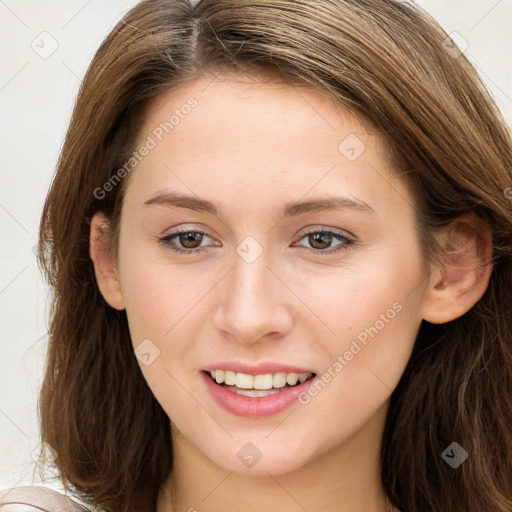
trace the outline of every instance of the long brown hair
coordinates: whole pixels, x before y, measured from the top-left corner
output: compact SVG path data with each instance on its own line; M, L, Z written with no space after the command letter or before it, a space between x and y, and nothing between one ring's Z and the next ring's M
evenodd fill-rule
M267 76L323 91L384 134L399 174L416 197L417 223L425 256L434 259L439 252L432 235L464 212L476 211L493 229L493 271L485 295L469 312L449 323L438 325L423 322L407 367L392 397L384 432L381 457L383 487L395 506L406 512L448 511L511 512L512 504L512 207L505 190L512 185L512 140L506 124L473 66L447 44L447 33L414 3L394 0L200 0L195 6L187 0L144 0L128 12L101 44L83 80L54 178L45 203L40 226L39 263L53 290L46 372L40 394L41 436L59 455L55 461L63 483L85 501L112 512L154 512L159 491L173 467L169 419L147 386L133 352L125 311L111 309L99 292L89 251L90 217L103 210L111 219L115 252L123 194L129 175L105 191L105 185L131 157L144 113L151 101L167 90L209 73L264 71ZM455 470L442 459L443 450L455 441L469 453L469 458Z

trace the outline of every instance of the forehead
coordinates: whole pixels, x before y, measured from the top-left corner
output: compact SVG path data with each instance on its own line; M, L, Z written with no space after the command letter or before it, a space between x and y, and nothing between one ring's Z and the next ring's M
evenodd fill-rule
M311 193L322 193L346 190L350 194L362 193L369 202L378 202L378 187L382 193L393 172L384 138L357 117L324 93L307 87L257 81L244 76L201 78L166 92L149 106L139 134L139 146L151 138L153 147L137 166L130 178L134 183L129 188L130 196L141 204L152 194L168 187L204 197L233 200L235 190L239 195L238 202L245 200L248 207L252 204L249 196L274 197L282 202Z
M288 146L295 140L300 141L305 138L311 138L310 130L315 130L315 138L334 136L338 137L343 131L365 135L378 132L370 124L352 112L342 104L322 91L307 86L273 81L259 77L251 77L239 74L225 76L203 77L181 85L162 94L148 107L141 133L142 137L160 124L170 120L175 112L172 131L178 140L181 134L190 137L192 131L199 133L203 143L213 139L217 142L223 138L236 136L234 129L242 136L248 135L265 139L269 143L282 144L285 140ZM197 105L190 110L187 105L193 100ZM308 145L306 149L313 150L314 146ZM379 142L384 146L384 138Z

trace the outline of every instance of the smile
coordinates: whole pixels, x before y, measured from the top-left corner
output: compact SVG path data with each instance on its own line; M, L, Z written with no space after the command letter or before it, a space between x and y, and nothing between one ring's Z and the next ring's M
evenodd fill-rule
M229 413L239 416L256 418L277 414L290 406L298 400L298 396L308 388L314 380L316 373L308 372L303 373L285 372L268 373L254 375L227 370L216 369L201 372L210 395L216 403Z
M263 397L278 393L284 388L288 386L294 386L298 383L303 383L314 375L311 373L288 373L282 372L253 375L231 371L217 370L212 370L210 375L214 381L230 391L244 396L259 397Z

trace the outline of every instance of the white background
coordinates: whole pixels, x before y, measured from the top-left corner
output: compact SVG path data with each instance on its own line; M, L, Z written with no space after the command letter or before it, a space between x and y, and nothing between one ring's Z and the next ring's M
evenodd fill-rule
M66 0L56 1L28 0L0 0L0 180L0 224L1 228L0 305L1 330L0 349L0 488L33 483L31 454L38 445L37 397L42 377L46 345L47 291L38 268L33 250L36 242L41 210L56 164L81 78L101 41L128 9L137 3L132 0ZM508 121L512 125L512 0L423 0L418 3L438 21L448 33L456 31L469 43L466 54L476 66ZM40 33L47 31L59 43L56 51L45 60L30 47L41 42ZM47 38L45 48L50 48L51 41ZM49 484L59 490L59 484Z

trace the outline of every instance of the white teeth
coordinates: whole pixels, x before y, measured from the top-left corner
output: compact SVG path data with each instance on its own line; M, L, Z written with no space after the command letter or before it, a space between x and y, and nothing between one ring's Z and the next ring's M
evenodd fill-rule
M228 370L211 370L209 375L219 384L223 384L245 390L258 390L265 391L265 395L246 394L250 391L239 393L247 396L266 396L273 393L269 393L266 391L275 388L282 388L287 384L291 386L304 382L314 374L310 373L301 373L303 374L278 372L274 374L249 375Z
M273 378L272 374L266 374L262 375L258 375L254 376L253 383L254 390L255 389L262 390L267 390L272 388L273 384Z
M237 388L248 389L253 389L253 376L251 375L240 373L236 373L235 380L235 385Z
M288 375L287 373L286 380L287 384L291 385L295 385L297 382L299 378L299 375L296 373L289 373Z
M286 373L282 372L279 372L273 375L273 387L276 388L280 388L285 386L286 384Z
M228 385L235 385L236 379L236 373L232 371L225 371L224 376L224 383Z

